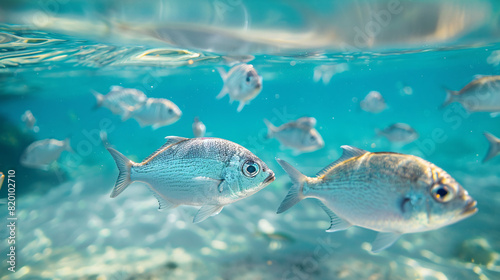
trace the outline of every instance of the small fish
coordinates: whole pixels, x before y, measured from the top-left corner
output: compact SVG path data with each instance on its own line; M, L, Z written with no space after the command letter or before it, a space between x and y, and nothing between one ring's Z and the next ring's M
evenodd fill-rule
M262 77L258 75L258 74L252 65L246 64L240 64L231 68L227 74L223 68L217 68L224 82L224 86L216 98L219 99L223 98L227 94L229 94L230 102L239 101L239 105L236 111L240 112L246 104L247 104L257 96L262 89Z
M361 109L367 112L374 113L379 113L385 110L387 107L386 103L384 99L380 93L376 91L370 91L366 97L360 102L360 105Z
M318 131L314 128L316 124L316 119L312 117L303 117L293 121L289 122L278 127L276 127L265 118L264 121L268 129L268 138L276 138L283 146L291 148L296 152L312 152L324 147L324 142Z
M134 163L112 148L107 148L115 160L120 172L115 186L110 197L116 197L130 184L135 181L146 183L159 202L159 209L171 209L181 205L187 205L202 206L194 218L193 222L197 223L217 214L227 205L251 195L262 189L275 179L273 171L262 161L250 151L239 145L227 140L215 138L188 138L169 136L166 143L141 163Z
M148 98L145 104L139 108L135 110L131 110L124 115L124 120L130 118L134 118L139 124L142 127L151 125L153 129L157 129L160 127L172 124L179 120L182 115L182 113L178 106L172 102L166 99L162 98Z
M36 119L30 110L28 110L24 112L25 113L21 116L21 120L25 123L27 128L30 130L34 131L36 134L39 130L39 127L34 125L36 124Z
M193 133L195 137L203 137L205 134L206 130L206 126L200 121L198 117L195 117L194 121L192 125Z
M390 141L396 143L400 143L407 144L412 142L418 139L419 135L410 125L403 123L395 123L386 128L382 130L376 129L377 135L386 137Z
M136 89L128 88L124 88L120 86L111 86L109 94L103 95L95 91L92 91L97 100L96 107L105 107L109 109L113 114L119 115L123 117L131 111L137 110L139 108L147 101L147 96L143 92Z
M26 148L21 157L20 161L23 166L33 168L48 170L50 164L57 161L63 151L73 152L71 147L69 138L62 141L54 139L47 139L36 141L31 144Z
M331 225L327 232L344 230L352 226L357 226L380 232L372 245L372 252L378 252L392 245L402 234L434 230L466 218L477 212L476 201L452 177L439 167L416 156L385 152L373 153L349 146L342 146L343 152L342 157L319 172L316 177L307 177L285 161L277 159L282 168L286 171L294 184L281 204L277 213L284 212L305 198L315 198L326 213L330 216Z
M475 79L459 91L455 91L447 90L447 97L442 107L454 102L458 102L469 112L500 112L500 75L492 76L485 76L477 75Z
M484 132L484 134L487 139L489 143L489 148L487 153L484 159L483 158L483 163L488 161L499 154L500 154L500 139L491 134L487 132Z

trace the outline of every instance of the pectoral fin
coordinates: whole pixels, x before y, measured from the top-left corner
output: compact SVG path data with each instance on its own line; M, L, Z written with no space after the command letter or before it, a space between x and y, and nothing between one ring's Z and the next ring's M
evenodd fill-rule
M372 244L372 251L373 253L377 253L387 248L397 241L401 235L400 233L392 232L379 232L376 238Z
M241 112L244 107L246 104L244 101L240 101L239 106L238 104L237 112Z
M334 232L338 231L345 230L352 226L352 224L345 220L339 217L331 210L325 205L322 202L318 201L318 205L329 215L331 222L331 223L330 227L325 231L330 232Z
M203 205L199 210L195 216L193 220L193 223L198 223L208 218L208 217L216 215L220 213L223 208L223 206L221 205Z

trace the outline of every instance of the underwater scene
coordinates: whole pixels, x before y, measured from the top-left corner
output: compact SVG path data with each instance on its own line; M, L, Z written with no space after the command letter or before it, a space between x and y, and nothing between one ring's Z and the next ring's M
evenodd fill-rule
M147 1L0 0L0 279L103 280L174 279L260 280L357 279L487 280L500 279L500 44L500 2L493 0L353 0L349 1L151 0Z

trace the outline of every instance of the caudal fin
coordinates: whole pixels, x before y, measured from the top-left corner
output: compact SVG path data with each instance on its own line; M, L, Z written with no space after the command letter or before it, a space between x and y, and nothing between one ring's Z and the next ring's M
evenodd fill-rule
M104 100L104 95L103 95L96 91L92 90L91 91L94 96L95 96L97 104L96 102L96 104L93 109L94 110L95 110L102 106L102 104Z
M74 151L71 146L70 143L70 139L69 137L67 138L64 140L63 139L64 147L64 148L66 151L74 153Z
M115 161L117 166L119 170L119 174L115 185L110 196L112 198L118 196L127 187L133 182L130 176L131 172L131 168L135 163L116 150L108 147L107 149L110 153Z
M500 153L500 139L497 138L491 134L487 132L484 132L485 137L486 137L489 142L489 146L490 145L487 153L484 159L483 158L483 163L491 159L496 156Z
M265 119L264 118L264 122L266 125L268 130L267 137L268 138L272 138L274 134L277 129L277 127L272 124L269 120Z
M446 94L447 92L446 98L444 102L441 106L441 108L443 108L447 106L451 103L455 102L454 97L454 96L458 95L458 91L453 91L445 88Z
M306 181L307 177L288 163L283 160L276 158L277 161L289 176L293 184L287 195L277 210L277 214L284 212L305 198L303 192L304 184Z

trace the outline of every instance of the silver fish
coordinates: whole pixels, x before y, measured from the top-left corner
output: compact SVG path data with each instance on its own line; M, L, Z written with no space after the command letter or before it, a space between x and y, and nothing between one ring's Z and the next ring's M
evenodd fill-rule
M287 172L294 184L276 213L282 213L305 198L315 198L330 217L331 225L327 232L344 230L352 226L357 226L380 232L372 245L372 252L378 252L392 245L402 234L434 230L466 218L477 212L476 202L452 177L439 167L416 156L385 152L373 153L348 146L342 146L343 152L342 157L318 173L316 177L307 177L283 160L277 159L282 168Z
M224 86L216 98L219 99L223 98L227 94L229 94L230 102L239 101L239 105L236 111L240 112L246 104L247 104L257 96L262 89L262 77L258 75L258 74L252 65L246 64L240 64L231 68L227 74L223 68L217 68L224 82Z
M182 113L178 106L169 100L162 98L148 98L145 104L139 108L135 110L131 110L124 115L124 120L130 118L134 118L139 124L142 127L151 125L153 129L172 124L179 120L182 115Z
M454 102L459 102L469 112L500 112L500 75L492 76L485 76L477 75L475 79L459 91L455 91L447 90L447 97L442 107Z
M487 132L484 132L484 134L487 139L489 143L489 148L487 153L484 159L483 158L483 163L490 160L494 157L500 154L500 139L491 134Z
M63 151L73 152L71 147L69 138L62 141L54 139L47 139L36 141L31 144L26 148L21 157L20 161L23 166L33 168L48 170L50 164L57 161Z
M39 131L39 127L34 125L36 124L36 119L30 110L28 110L24 112L25 113L21 116L21 120L25 123L27 128L32 131L37 132Z
M410 125L403 123L395 123L386 128L382 130L376 129L377 135L385 137L390 141L396 143L400 143L407 144L412 142L419 138L419 134Z
M276 127L266 119L263 119L268 129L268 138L276 138L283 146L291 148L296 152L312 152L324 147L324 142L318 131L314 128L316 124L316 119L311 117L303 117L293 121L289 122L278 127Z
M379 113L385 110L387 107L386 103L384 99L380 93L376 91L370 91L366 97L360 102L360 106L364 111L372 113Z
M96 98L97 102L96 107L105 107L109 109L113 114L119 115L123 117L131 111L139 109L147 100L147 96L143 92L136 89L128 88L124 88L120 86L111 86L109 94L103 95L95 91L92 92Z
M203 137L205 134L206 130L206 126L200 121L198 117L195 117L192 127L193 133L195 137Z
M169 136L166 143L155 152L140 163L134 163L112 148L107 148L115 160L120 172L115 186L110 197L116 197L132 182L139 181L147 184L159 202L159 209L171 209L181 205L187 205L202 206L194 218L193 223L200 222L211 216L218 214L224 206L254 194L266 186L274 180L274 173L267 165L251 152L243 147L230 141L216 138L195 138L191 139L173 136Z

